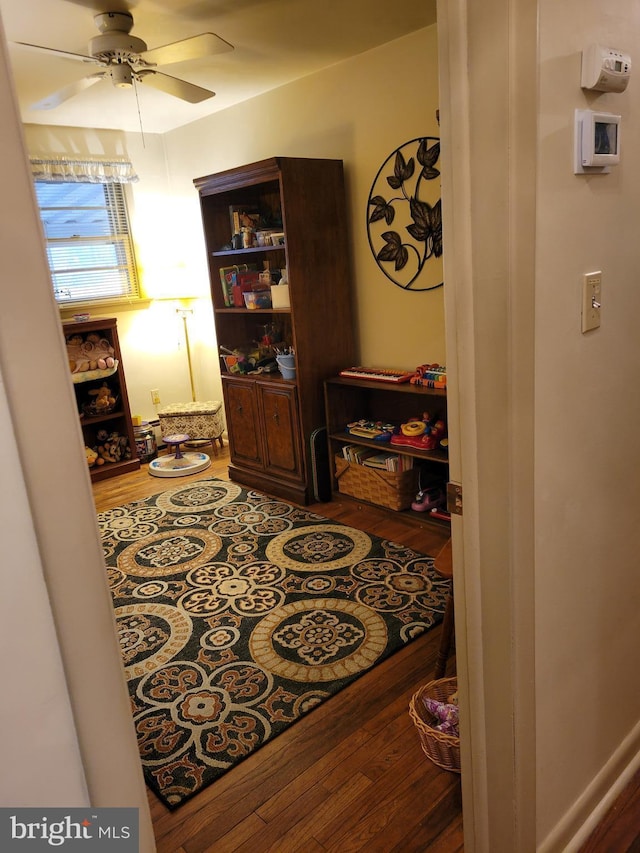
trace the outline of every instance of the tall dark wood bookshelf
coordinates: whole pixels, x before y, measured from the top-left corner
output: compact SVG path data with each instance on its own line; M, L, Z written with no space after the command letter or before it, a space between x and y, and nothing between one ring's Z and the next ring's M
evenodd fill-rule
M346 204L342 160L276 157L194 180L199 195L209 269L217 343L231 350L255 342L261 324L276 323L282 330L282 337L295 351L295 378L284 378L281 373L222 373L222 385L231 456L229 474L232 480L304 504L313 500L313 470L317 461L311 435L325 424L323 381L355 361L354 326L348 256ZM220 269L244 264L254 265L256 269L288 269L290 307L249 309L225 304ZM258 211L262 221L283 235L279 244L232 248L232 210Z

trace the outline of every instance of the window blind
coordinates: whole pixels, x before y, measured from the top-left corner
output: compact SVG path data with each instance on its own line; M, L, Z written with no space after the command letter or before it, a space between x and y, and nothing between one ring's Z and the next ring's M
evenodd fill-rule
M35 180L35 190L46 241L47 254L55 298L61 304L140 298L139 285L123 185L118 182L87 182L76 176L71 182L56 180Z

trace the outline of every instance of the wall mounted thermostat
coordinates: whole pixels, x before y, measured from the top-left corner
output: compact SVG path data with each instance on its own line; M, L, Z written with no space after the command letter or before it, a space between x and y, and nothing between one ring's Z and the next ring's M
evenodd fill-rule
M596 44L590 44L582 53L581 88L591 90L620 93L626 89L630 78L631 70L631 59L629 55L617 50Z
M574 174L586 173L590 174L607 173L611 165L619 164L621 147L620 132L620 126L621 116L588 110L575 110L574 148Z

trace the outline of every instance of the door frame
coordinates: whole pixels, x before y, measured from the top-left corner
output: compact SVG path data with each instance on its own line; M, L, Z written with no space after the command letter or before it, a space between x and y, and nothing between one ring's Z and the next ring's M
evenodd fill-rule
M534 593L534 327L537 117L537 3L527 0L438 0L437 17L439 51L445 294L451 480L463 487L463 516L452 518L457 658L461 711L461 748L465 851L528 853L536 848Z

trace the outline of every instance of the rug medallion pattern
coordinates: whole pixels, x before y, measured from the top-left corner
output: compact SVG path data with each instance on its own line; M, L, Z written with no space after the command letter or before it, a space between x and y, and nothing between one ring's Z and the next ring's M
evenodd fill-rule
M222 480L208 479L170 489L147 499L98 514L98 518L141 758L147 784L173 809L317 705L441 619L450 585L433 571L433 560L412 550Z

